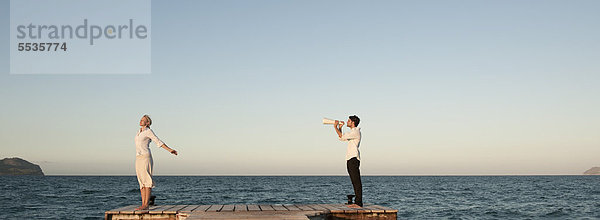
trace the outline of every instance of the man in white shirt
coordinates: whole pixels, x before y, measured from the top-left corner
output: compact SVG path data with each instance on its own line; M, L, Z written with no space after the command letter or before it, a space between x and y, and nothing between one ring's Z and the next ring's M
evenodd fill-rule
M347 170L349 174L354 190L356 197L355 204L348 206L354 208L359 208L363 206L362 197L362 186L359 167L360 167L360 155L359 148L361 140L361 135L360 128L357 127L360 121L360 119L355 115L349 117L347 123L347 127L349 127L350 131L342 134L342 128L345 122L336 120L334 124L334 128L339 137L340 141L348 141L347 151L346 155L347 165Z

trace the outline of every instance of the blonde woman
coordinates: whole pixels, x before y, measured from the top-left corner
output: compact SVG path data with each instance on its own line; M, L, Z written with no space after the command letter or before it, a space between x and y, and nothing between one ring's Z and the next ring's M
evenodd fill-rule
M154 182L152 178L153 161L149 145L152 140L159 147L161 147L166 150L175 155L177 155L177 151L170 148L160 140L150 128L152 121L148 115L144 115L139 122L140 128L135 138L136 150L136 157L135 166L137 178L139 183L142 201L142 205L135 210L141 210L148 209L151 194L151 190L154 186Z

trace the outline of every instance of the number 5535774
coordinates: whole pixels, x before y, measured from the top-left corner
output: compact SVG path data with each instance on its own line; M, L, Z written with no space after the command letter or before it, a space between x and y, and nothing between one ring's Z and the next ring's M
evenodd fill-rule
M67 45L64 41L63 43L18 43L18 51L56 51L60 50L67 51Z

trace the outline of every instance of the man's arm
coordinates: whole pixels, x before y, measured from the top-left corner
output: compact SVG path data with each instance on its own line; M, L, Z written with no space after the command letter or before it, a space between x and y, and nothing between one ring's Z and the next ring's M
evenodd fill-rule
M337 120L334 123L334 129L338 135L340 139L342 136L343 135L341 130L344 124L345 123Z
M351 130L351 131L344 133L341 137L340 135L340 140L343 141L347 141L355 139L360 139L360 132L355 130Z

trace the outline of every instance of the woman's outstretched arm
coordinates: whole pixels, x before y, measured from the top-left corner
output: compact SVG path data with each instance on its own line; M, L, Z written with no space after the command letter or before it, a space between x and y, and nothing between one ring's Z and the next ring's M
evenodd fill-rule
M150 129L150 131L148 135L150 139L156 143L159 146L163 148L171 153L175 155L177 155L177 151L168 147L165 143L158 138L153 131L153 130Z
M176 155L178 155L178 152L176 150L172 149L165 144L162 144L161 147L173 154Z

